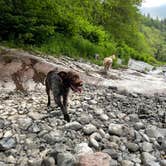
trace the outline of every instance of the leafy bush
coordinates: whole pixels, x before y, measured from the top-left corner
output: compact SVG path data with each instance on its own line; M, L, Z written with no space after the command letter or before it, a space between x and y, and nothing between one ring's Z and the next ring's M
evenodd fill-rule
M91 24L86 20L80 17L76 18L78 19L79 30L79 34L82 36L84 37L82 38L89 40L90 42L98 44L99 43L103 42L108 39L108 36L102 27L96 26L95 26Z

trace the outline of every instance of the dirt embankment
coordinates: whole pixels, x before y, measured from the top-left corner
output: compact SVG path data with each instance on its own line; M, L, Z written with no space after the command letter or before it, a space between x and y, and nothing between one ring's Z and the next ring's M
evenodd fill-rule
M14 89L21 90L34 90L36 85L36 84L40 83L44 84L44 80L46 75L49 71L54 69L57 70L67 70L67 67L63 66L59 63L60 64L51 63L46 60L42 58L23 51L19 51L14 49L10 49L2 48L0 52L0 89L3 89L11 91L16 90ZM88 82L93 79L89 79L88 76L81 76Z
M43 84L47 72L54 69L59 70L65 70L67 71L72 70L78 72L84 82L85 83L108 87L115 87L119 90L124 90L133 93L137 93L153 95L156 93L160 93L166 94L166 77L162 73L157 70L146 73L142 73L131 69L122 69L116 70L112 69L108 72L108 76L103 73L103 67L88 63L81 60L77 61L68 57L52 58L54 57L48 56L40 55L40 57L31 53L14 49L9 49L0 47L0 90L5 90L12 91L16 89L22 90L26 90L30 91L35 89L37 85Z

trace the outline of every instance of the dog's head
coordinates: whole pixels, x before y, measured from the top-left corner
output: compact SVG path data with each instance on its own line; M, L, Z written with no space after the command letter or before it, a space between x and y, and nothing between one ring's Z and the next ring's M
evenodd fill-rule
M117 58L116 57L114 54L111 56L113 60Z
M75 92L80 92L81 94L83 82L81 81L79 75L74 72L69 71L69 72L62 71L57 74L62 78L64 85L68 86L69 87Z

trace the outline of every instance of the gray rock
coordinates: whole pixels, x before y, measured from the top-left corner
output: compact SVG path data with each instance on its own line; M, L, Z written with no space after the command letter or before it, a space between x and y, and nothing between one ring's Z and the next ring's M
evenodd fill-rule
M106 134L103 129L100 128L99 131L98 131L101 136L104 137L106 136Z
M162 137L163 136L159 133L159 129L155 126L152 126L146 129L146 133L149 137L154 138Z
M0 118L0 129L3 129L5 125L5 120L2 118Z
M65 126L66 129L77 130L82 129L82 125L78 122L74 121L74 122L67 123Z
M91 117L88 116L90 115L83 113L85 114L81 114L81 115L78 119L79 122L84 125L90 123Z
M93 133L90 137L89 141L90 145L97 149L99 148L99 143L96 141L101 141L102 138L100 134L98 133Z
M15 147L16 146L16 142L14 138L10 137L6 137L1 140L0 141L0 150L7 150Z
M115 160L111 159L109 166L118 166L118 162Z
M89 100L89 104L92 105L96 105L97 103L97 101L95 100Z
M141 122L137 122L134 124L134 128L137 130L144 129L145 127L145 125Z
M58 130L54 131L52 131L44 135L43 137L48 144L55 144L55 143L63 141L63 136L62 131Z
M36 133L40 132L40 130L39 126L35 123L33 123L31 127L30 125L29 131L30 131L34 133Z
M99 115L103 114L103 109L99 108L96 108L95 110L95 114L99 116Z
M40 120L44 118L45 116L46 118L46 115L41 113L40 111L40 113L36 112L29 112L28 114L30 118L32 118L34 120Z
M55 166L55 162L54 158L50 157L48 157L42 160L44 161L41 162L41 166Z
M119 124L117 124L111 123L109 126L109 130L108 128L109 133L113 135L122 136L123 134L123 125Z
M141 62L143 61L139 61L132 59L130 59L128 63L128 67L131 69L138 71L143 72L151 71L153 68L153 66L148 64L149 63Z
M129 115L130 121L134 122L138 122L139 120L139 118L137 114L131 114Z
M83 142L84 143L81 143L77 145L76 144L75 151L76 155L79 155L77 156L86 154L91 153L89 154L93 153L93 150L89 147L87 143Z
M142 145L142 150L145 152L149 152L153 151L153 145L151 143L147 142L143 142Z
M97 131L97 129L94 125L90 124L86 125L83 127L83 132L88 135L92 134L93 132Z
M7 166L9 164L5 164L5 162L0 161L0 166Z
M154 161L150 161L147 165L146 163L147 166L160 166L160 164L159 163Z
M142 160L143 164L147 165L149 163L156 160L156 157L155 157L149 153L147 152L143 152L142 155Z
M100 118L102 121L106 121L110 118L105 114L101 114L100 117Z
M139 150L139 146L137 144L129 142L129 143L126 144L126 145L129 150L129 151L134 152L138 151Z
M166 154L166 139L162 139L161 147L163 150L163 152L164 150Z
M160 163L161 166L166 166L166 158L165 160L161 160Z
M41 162L43 161L40 159L30 159L32 160L28 160L27 164L28 162L28 166L41 166ZM42 165L42 166L46 166L44 165ZM23 165L22 164L22 166L23 166Z
M75 158L71 153L67 152L65 153L59 153L57 157L57 165L60 166L74 166L75 162L76 164L76 159Z
M116 150L112 149L104 149L102 152L109 154L111 157L112 158L116 160L117 160L119 155Z
M6 160L7 163L16 164L16 158L14 156L10 155L9 155Z
M24 118L21 118L17 120L20 122L18 122L20 126L21 129L25 130L29 129L27 128L32 125L32 119L28 117Z
M148 142L150 142L150 138L145 134L144 133L140 133L142 137L142 140Z
M130 161L126 160L122 160L121 162L121 166L134 166L134 163Z

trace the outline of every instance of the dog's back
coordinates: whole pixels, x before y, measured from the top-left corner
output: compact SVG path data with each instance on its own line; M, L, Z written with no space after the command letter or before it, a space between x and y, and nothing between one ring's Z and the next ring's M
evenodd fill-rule
M62 90L62 80L58 74L57 71L50 71L47 75L45 82L47 88L53 91L53 93L57 94L61 92Z

